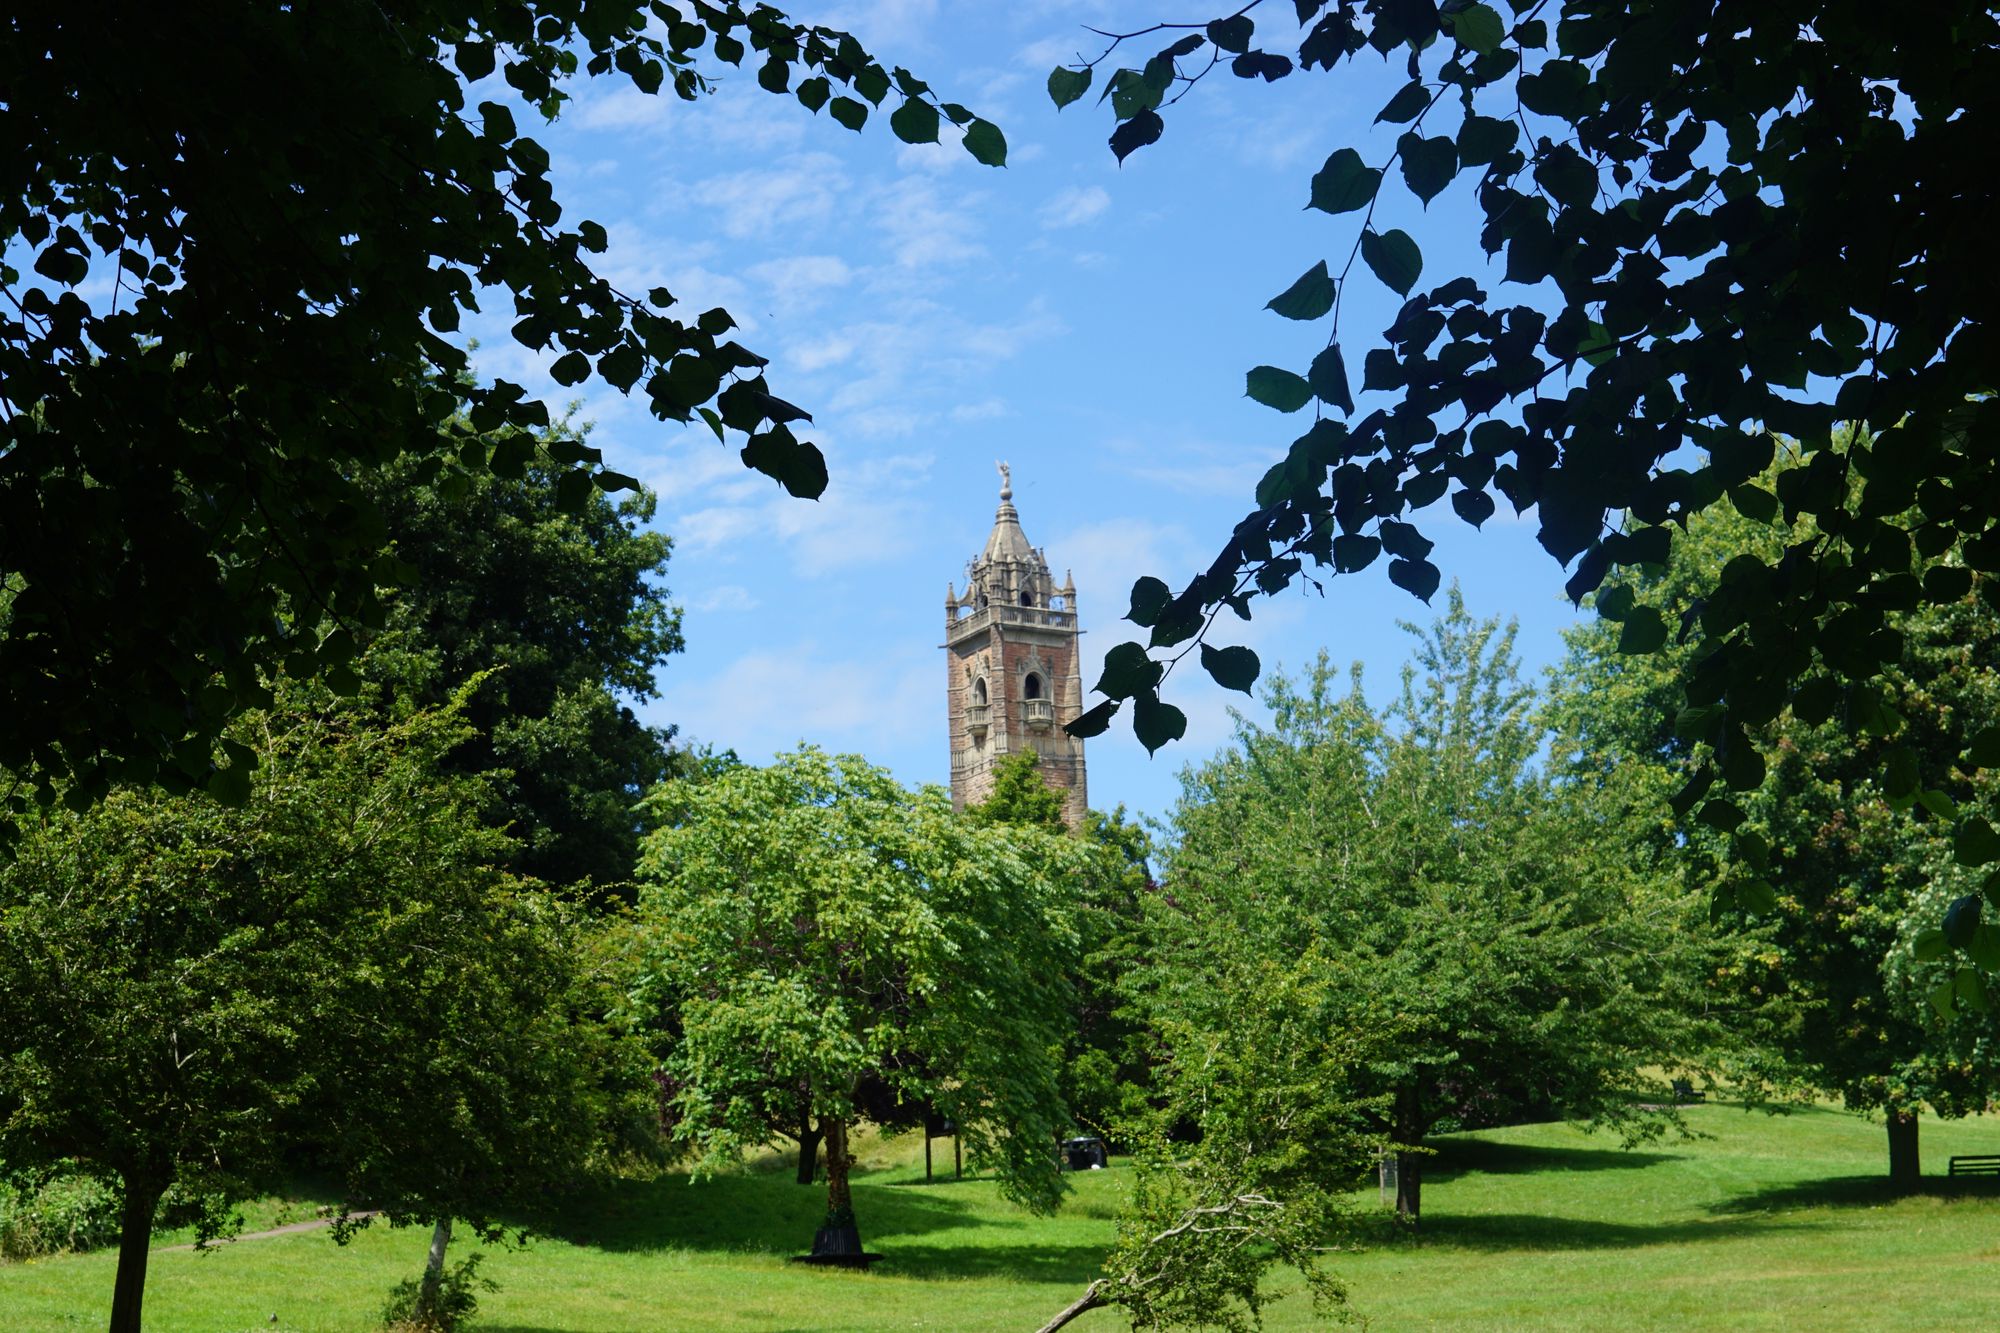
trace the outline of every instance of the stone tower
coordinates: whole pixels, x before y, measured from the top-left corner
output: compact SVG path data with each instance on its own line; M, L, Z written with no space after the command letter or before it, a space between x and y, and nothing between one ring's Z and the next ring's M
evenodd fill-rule
M995 763L1011 754L1032 748L1039 756L1038 772L1050 786L1065 791L1065 817L1072 829L1081 828L1088 801L1083 743L1062 729L1082 711L1078 628L1073 577L1056 587L1043 552L1029 544L1012 501L1010 469L1002 462L998 512L983 553L969 564L967 588L962 596L948 583L946 606L947 686L952 797L956 809L983 800L991 792Z

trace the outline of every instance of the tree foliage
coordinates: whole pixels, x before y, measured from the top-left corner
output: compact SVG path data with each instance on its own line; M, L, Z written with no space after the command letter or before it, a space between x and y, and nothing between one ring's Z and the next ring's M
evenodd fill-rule
M1959 763L1961 751L2000 711L2000 617L1982 594L1982 574L1949 606L1921 605L1886 621L1902 648L1880 679L1883 707L1858 714L1825 689L1819 708L1805 694L1756 731L1757 781L1706 807L1702 819L1676 828L1668 805L1726 736L1707 709L1682 704L1680 680L1703 672L1700 645L1675 643L1656 655L1620 653L1619 643L1634 623L1674 623L1715 588L1719 568L1744 557L1773 559L1810 534L1745 496L1692 520L1667 563L1639 570L1598 595L1596 622L1573 632L1561 700L1580 773L1641 783L1654 814L1651 856L1684 869L1711 898L1711 916L1742 934L1742 956L1715 979L1728 1002L1768 1007L1775 1022L1761 1025L1771 1073L1897 1120L1925 1106L1946 1117L1983 1109L2000 1086L1987 989L1977 967L1950 963L1947 945L1957 945L1979 967L2000 966L2000 927L1952 833L1955 816L1978 828L1996 816L1993 773ZM1753 483L1764 494L1811 459L1789 449L1782 464Z
M285 1164L312 1161L341 1183L350 1202L405 1218L456 1214L482 1220L574 1167L595 1137L586 1037L569 1022L574 975L558 906L512 887L490 867L503 839L479 824L477 782L439 773L438 757L464 734L450 712L423 711L390 728L322 693L282 686L279 709L244 716L230 733L263 760L246 804L228 809L207 798L119 788L84 815L58 811L25 822L17 856L0 869L0 1158L15 1166L69 1157L121 1185L125 1214L112 1328L137 1329L154 1205L169 1186L228 1201L267 1184Z
M1068 1126L1055 1068L1072 999L1064 974L1074 937L1061 887L1079 875L1082 851L1071 838L1012 826L977 827L952 813L948 796L933 787L912 795L864 761L807 748L764 768L738 767L704 782L668 784L654 799L663 826L646 841L639 908L646 962L631 999L635 1017L663 1032L660 1076L665 1117L675 1137L699 1150L703 1168L716 1166L807 1121L826 1136L830 1227L853 1228L845 1133L878 1091L889 1103L930 1108L954 1122L974 1154L995 1164L1005 1194L1033 1208L1053 1208L1062 1189L1054 1147Z
M1679 631L1704 644L1704 676L1688 693L1740 753L1787 704L1825 678L1868 709L1877 676L1901 656L1891 615L1960 598L1968 571L2000 571L2000 402L1993 399L1995 293L1985 252L1994 189L1979 146L1995 137L2000 33L1990 6L1959 0L1911 8L1832 0L1768 4L1510 0L1511 15L1478 0L1294 0L1295 29L1255 1L1224 18L1113 35L1098 59L1050 75L1052 101L1072 103L1141 40L1145 60L1104 77L1119 158L1162 139L1169 106L1217 68L1264 82L1379 56L1407 77L1375 119L1405 129L1379 154L1334 150L1301 193L1308 207L1342 219L1335 265L1322 261L1271 304L1279 316L1324 322L1327 342L1306 369L1253 368L1249 396L1280 411L1314 414L1212 564L1173 594L1155 579L1135 587L1131 619L1177 661L1225 605L1237 612L1317 570L1347 574L1384 561L1391 581L1428 601L1440 584L1424 515L1441 500L1476 527L1504 500L1534 520L1574 599L1592 592L1610 573L1666 560L1678 528L1725 496L1814 529L1812 539L1728 563ZM1378 208L1398 190L1426 205L1460 181L1476 201L1480 247L1502 265L1497 284L1469 274L1427 283L1417 240L1378 223ZM1102 729L1125 698L1149 747L1171 738L1155 672L1108 675L1078 734ZM1378 343L1342 329L1340 297L1358 262L1406 300ZM1774 435L1824 442L1839 422L1863 423L1763 492ZM1641 623L1626 636L1625 651L1658 651L1669 627ZM1755 786L1746 763L1709 769L1732 787Z
M465 383L460 318L496 298L511 306L513 339L532 352L554 351L557 381L642 393L654 416L741 440L743 462L801 496L817 496L827 481L820 451L794 432L809 414L777 396L725 310L686 310L668 289L623 292L604 276L605 227L566 215L553 190L549 154L521 125L558 115L582 74L695 99L719 68L754 69L759 86L856 131L881 107L904 142L938 141L947 126L978 162L1005 162L1001 132L901 68L885 68L849 35L729 0L642 4L638 0L389 0L369 5L226 7L144 14L97 3L34 6L11 15L0 33L0 235L0 292L0 767L92 800L117 779L241 798L248 751L213 746L233 712L268 702L261 678L279 664L300 677L348 664L356 630L383 622L382 588L409 572L382 552L385 525L358 474L401 458L425 484L457 473L511 475L538 458L566 505L633 485L578 440L536 441L549 414L516 383Z
M1659 1132L1661 1117L1641 1104L1665 1091L1642 1069L1687 1064L1703 1052L1686 1004L1691 969L1686 900L1625 862L1623 815L1532 767L1545 736L1532 691L1517 678L1509 631L1467 617L1454 589L1448 614L1421 634L1395 703L1379 714L1362 697L1358 674L1345 694L1323 655L1300 684L1278 676L1264 690L1274 718L1268 730L1240 719L1234 745L1185 776L1165 891L1150 914L1149 965L1135 976L1149 1014L1200 1031L1230 1031L1264 969L1303 969L1332 1027L1381 1037L1320 1078L1342 1091L1380 1143L1401 1152L1399 1208L1418 1214L1425 1138L1441 1125L1459 1129L1555 1114L1620 1127L1631 1138Z
M488 774L498 800L488 819L513 832L521 871L552 885L629 882L635 866L640 827L633 806L672 769L671 730L644 725L632 705L658 697L656 670L683 645L680 614L660 581L672 547L669 537L648 529L656 498L643 488L620 500L593 491L566 507L559 493L560 473L532 465L519 476L470 475L426 485L406 460L369 477L364 488L384 514L390 551L412 571L411 581L390 593L386 628L369 647L369 674L407 704L437 707L476 675L484 677L462 706L472 734L445 759L460 772ZM559 448L573 433L560 428L542 437L541 449Z

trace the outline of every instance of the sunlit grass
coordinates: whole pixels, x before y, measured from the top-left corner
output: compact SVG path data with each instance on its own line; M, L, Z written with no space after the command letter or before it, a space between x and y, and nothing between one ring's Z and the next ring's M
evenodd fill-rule
M1557 1124L1447 1137L1430 1171L1421 1239L1372 1223L1331 1264L1351 1285L1356 1310L1376 1329L1986 1328L2000 1309L2000 1185L1892 1196L1880 1180L1886 1152L1881 1125L1822 1109L1777 1118L1717 1105L1690 1111L1690 1125L1708 1137L1629 1151ZM868 1275L803 1269L787 1260L807 1246L824 1202L821 1190L794 1185L785 1161L755 1163L740 1173L691 1185L683 1176L620 1183L565 1202L545 1235L521 1250L490 1250L484 1271L502 1284L483 1300L480 1326L492 1333L649 1333L653 1330L1031 1330L1082 1290L1108 1242L1125 1170L1083 1174L1063 1213L1037 1220L1001 1201L989 1180L950 1181L949 1147L939 1144L943 1180L923 1185L920 1139L868 1145L855 1199L867 1246L890 1257ZM244 1242L210 1255L154 1254L146 1324L165 1333L371 1329L388 1288L419 1267L427 1236L374 1228L340 1249L322 1233ZM102 1252L0 1268L0 1329L99 1327L109 1299L113 1256ZM1925 1163L1939 1175L1949 1153L2000 1151L2000 1121L1924 1123ZM1294 1329L1310 1322L1303 1301L1273 1306L1269 1325ZM1122 1327L1114 1312L1096 1312L1073 1326L1085 1332Z

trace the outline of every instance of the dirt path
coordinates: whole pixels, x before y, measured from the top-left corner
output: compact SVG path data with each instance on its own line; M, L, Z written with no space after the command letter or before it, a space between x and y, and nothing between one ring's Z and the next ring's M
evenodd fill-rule
M285 1225L261 1231L244 1233L213 1242L211 1247L230 1244L241 1241L257 1240L307 1232L332 1226L333 1218L320 1218ZM158 1253L195 1250L195 1244L183 1244L171 1246L156 1247L153 1252ZM380 1216L380 1212L370 1211L353 1215L358 1218L369 1218Z

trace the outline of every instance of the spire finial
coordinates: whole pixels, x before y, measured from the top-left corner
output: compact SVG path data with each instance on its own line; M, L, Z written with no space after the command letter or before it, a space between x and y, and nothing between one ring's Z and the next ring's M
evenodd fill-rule
M1011 500L1012 496L1011 483L1011 470L1008 463L1001 461L997 465L1002 482L999 498L1004 501Z

